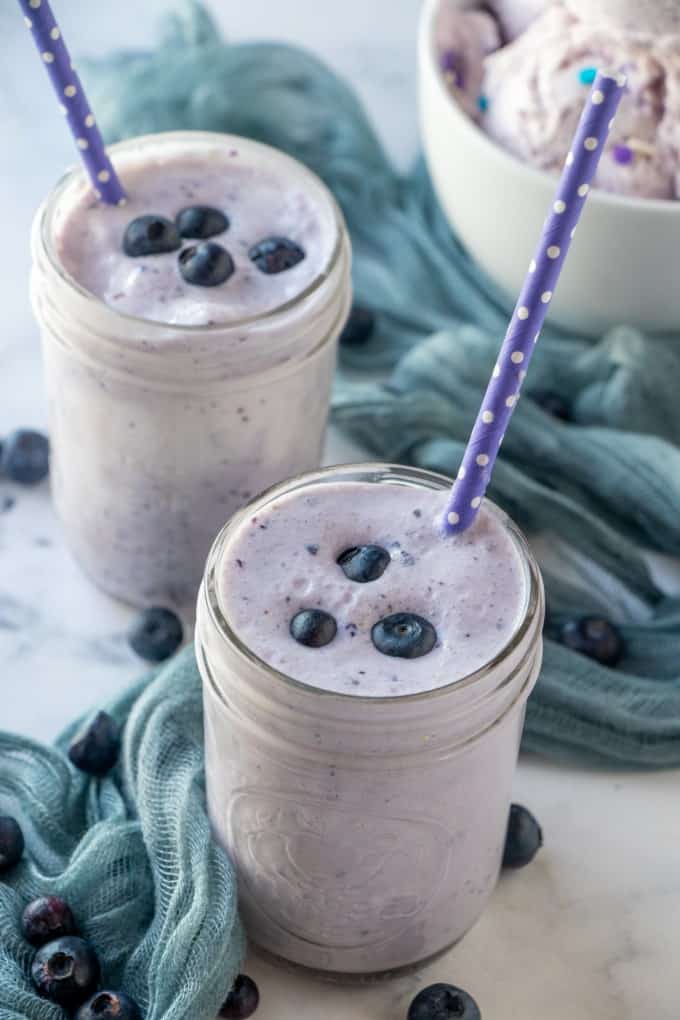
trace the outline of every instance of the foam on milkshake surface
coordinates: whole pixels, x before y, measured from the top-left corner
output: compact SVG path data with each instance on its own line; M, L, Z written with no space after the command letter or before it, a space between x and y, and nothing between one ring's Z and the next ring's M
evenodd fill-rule
M123 207L109 207L97 201L84 174L66 190L55 213L53 230L56 255L67 272L84 288L120 312L148 320L179 325L200 325L229 323L267 313L298 297L322 274L331 259L338 231L334 207L305 169L276 150L250 142L229 144L201 143L200 137L187 143L148 145L114 154L115 164L129 198ZM230 220L228 231L211 239L225 247L237 266L234 275L219 287L194 286L184 281L178 270L178 252L130 258L121 247L126 227L134 218L152 213L173 220L181 209L194 205L207 205L222 210ZM306 254L304 260L289 270L273 275L263 274L249 258L249 250L264 238L282 236L300 245ZM198 242L185 239L183 248Z
M341 482L316 484L280 496L243 520L224 546L218 581L218 597L224 615L240 640L263 661L296 680L324 690L367 697L391 697L438 689L466 677L493 660L508 644L525 616L528 586L525 567L517 545L500 514L484 505L473 527L458 537L442 537L440 523L448 493L407 485ZM384 655L372 644L371 629L381 619L402 612L419 614L435 627L439 639L432 651L419 658L407 659ZM389 552L391 561L382 576L368 584L350 581L336 562L339 555L351 546L377 544ZM291 618L303 609L322 609L337 621L337 636L321 649L302 646L289 635Z

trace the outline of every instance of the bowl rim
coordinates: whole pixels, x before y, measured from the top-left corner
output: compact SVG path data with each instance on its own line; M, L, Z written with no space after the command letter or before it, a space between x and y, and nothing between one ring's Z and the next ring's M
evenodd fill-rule
M421 13L420 38L420 60L422 64L427 63L431 76L436 84L440 98L444 101L453 118L464 123L470 138L475 140L478 146L514 172L541 182L542 186L553 191L558 176L528 164L490 138L467 114L457 102L447 87L437 60L434 29L436 16L443 0L426 0ZM660 215L666 216L680 213L680 199L643 198L617 194L594 186L589 197L590 205L597 204L617 210L624 210L628 213ZM480 0L473 0L468 9L473 9L480 4Z

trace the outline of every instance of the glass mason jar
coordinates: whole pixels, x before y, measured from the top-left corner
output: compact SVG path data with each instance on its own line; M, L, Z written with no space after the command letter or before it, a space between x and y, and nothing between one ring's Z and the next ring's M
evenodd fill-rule
M505 839L513 778L528 697L538 676L542 655L543 587L538 567L521 533L502 511L487 503L511 535L526 570L526 601L516 632L497 657L475 673L444 688L408 696L373 698L324 692L278 672L257 657L233 631L219 600L219 570L239 525L285 493L325 483L352 482L447 490L451 480L422 470L374 464L333 468L288 481L264 494L227 524L212 549L199 595L196 636L197 656L204 685L206 776L209 811L216 837L231 855L239 876L241 912L251 939L265 950L293 963L335 974L375 974L419 963L458 941L479 917L497 881Z
M329 262L302 294L265 314L217 325L177 326L123 314L82 288L59 261L54 234L74 189L83 186L83 170L70 171L38 212L33 231L32 302L41 327L50 415L53 495L71 549L86 572L104 590L132 604L193 605L212 538L229 515L275 481L320 464L339 334L351 301L350 244L342 216L329 190L311 171L279 151L245 139L202 132L179 132L135 138L110 148L114 162L123 167L127 158L161 157L165 149L209 156L216 147L237 148L256 168L259 164L314 196L335 233Z

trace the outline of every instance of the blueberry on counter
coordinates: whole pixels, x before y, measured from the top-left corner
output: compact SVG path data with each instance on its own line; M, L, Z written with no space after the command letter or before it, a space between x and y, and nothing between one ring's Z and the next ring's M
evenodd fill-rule
M24 853L25 845L23 833L18 823L12 816L0 816L0 873L7 871L19 863Z
M226 215L220 210L213 207L202 205L196 205L182 209L177 215L175 222L180 235L184 238L204 240L224 232L229 228L230 222Z
M384 618L374 625L371 632L372 641L376 649L383 654L394 657L412 659L424 656L432 650L437 642L437 632L429 621L415 613L397 613Z
M27 429L20 429L11 433L4 441L0 450L0 472L12 481L26 485L34 485L45 479L49 471L49 440L43 433Z
M206 241L194 246L183 249L178 257L180 273L185 281L193 286L212 287L218 286L227 281L235 273L235 265L231 256L224 247L213 241Z
M337 625L333 616L323 610L315 609L306 609L299 612L293 617L290 623L290 634L298 643L311 648L318 648L328 645L335 637L337 633Z
M448 984L440 983L429 986L421 991L412 1002L407 1015L407 1020L481 1020L481 1013L474 999L464 990Z
M101 777L107 774L118 761L121 744L120 727L108 713L101 711L94 718L75 738L69 747L68 756L75 767L88 774Z
M289 270L304 260L306 256L304 251L298 244L287 238L274 236L261 241L250 249L249 256L251 260L261 272L267 275L274 275Z
M77 934L77 928L74 916L68 904L61 898L57 896L43 896L29 903L22 914L22 932L27 941L37 947L63 937Z
M592 616L586 616L579 619L571 620L564 624L559 635L560 642L565 646L596 661L605 666L614 667L619 663L625 653L625 646L623 638L619 630L606 619Z
M367 343L375 329L376 318L373 312L369 309L355 304L351 309L348 319L340 336L339 345L346 347L360 347Z
M176 226L171 220L159 215L143 215L131 221L126 228L123 241L123 249L126 255L133 257L137 257L162 254L177 251L181 246L181 239Z
M521 869L531 862L543 844L542 830L534 816L523 806L512 803L510 811L503 858L503 868Z
M365 545L346 549L341 553L336 562L342 569L347 579L360 583L366 583L374 581L382 576L390 563L390 554L382 547L375 545Z
M104 990L97 993L79 1009L75 1016L75 1020L140 1020L141 1016L139 1009L134 1001L128 996L121 992L113 992Z
M246 1020L253 1015L259 1004L259 991L254 981L246 975L239 975L235 981L233 987L221 1009L219 1015L226 1020Z
M170 658L183 642L183 626L178 616L169 609L161 607L152 607L142 612L133 625L128 636L130 645L137 655L149 662L158 663Z
M32 980L40 995L70 1010L76 1009L93 994L99 982L100 968L95 952L87 942L77 937L67 937L50 942L36 951L31 970Z

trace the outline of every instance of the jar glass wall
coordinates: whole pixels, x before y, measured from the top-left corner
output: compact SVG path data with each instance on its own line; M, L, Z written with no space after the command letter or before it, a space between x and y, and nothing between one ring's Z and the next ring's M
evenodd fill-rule
M240 524L286 493L321 484L346 482L446 489L450 480L421 470L383 465L338 467L296 478L267 492L229 522L213 547L199 597L196 642L204 689L208 802L215 833L232 857L239 875L241 908L251 938L268 951L297 964L338 974L372 974L412 965L455 943L477 921L498 879L526 701L538 675L542 654L543 588L538 568L520 532L501 510L486 504L509 532L526 574L526 602L513 637L494 659L472 675L432 691L398 697L368 697L331 693L296 681L268 666L235 634L220 602L219 571Z
M54 238L76 192L83 187L83 172L75 169L65 177L37 215L33 235L32 301L41 327L50 416L53 496L70 546L81 565L101 588L133 604L191 605L195 599L207 553L216 532L228 516L263 489L290 474L320 465L338 339L351 302L350 245L341 213L326 186L301 164L276 150L245 139L200 132L179 132L132 139L110 148L116 166L179 151L209 161L212 153L236 149L256 168L262 165L313 198L333 233L330 258L317 277L297 297L259 316L207 325L172 325L121 313L81 287L61 262Z

